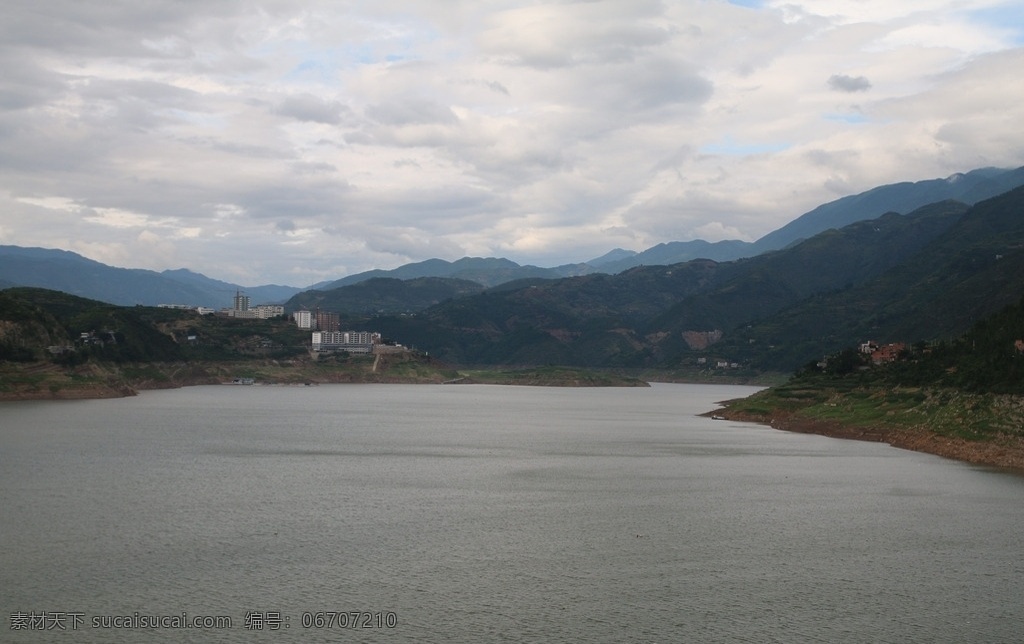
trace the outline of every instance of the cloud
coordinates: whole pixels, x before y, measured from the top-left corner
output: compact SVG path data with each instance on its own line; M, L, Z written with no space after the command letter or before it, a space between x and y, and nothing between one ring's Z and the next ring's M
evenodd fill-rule
M692 229L692 234L697 238L713 242L727 240L742 239L744 235L736 226L728 226L718 221L712 221Z
M862 92L871 89L871 83L866 77L862 76L853 77L846 75L832 75L828 80L828 84L833 90L843 92Z
M280 102L275 110L277 114L290 117L299 121L335 125L341 122L342 114L350 111L347 107L338 101L326 100L308 93L302 93L286 97Z
M371 105L367 107L366 112L367 117L376 122L384 125L399 126L422 124L441 124L450 125L458 123L458 118L449 107L432 101L411 99L395 101L388 103Z
M589 64L619 63L632 61L643 51L667 42L672 36L671 29L659 21L661 7L659 3L643 0L627 4L612 2L583 3L577 2L545 4L518 7L496 13L478 37L478 46L497 63L547 69Z
M1024 64L1020 30L1008 26L1020 8L999 0L851 0L502 2L496 4L443 0L326 4L313 0L212 1L186 7L174 0L139 3L11 0L0 30L0 231L6 244L70 248L119 265L159 269L185 266L226 280L299 284L436 256L503 255L524 263L582 261L620 245L637 250L676 238L757 238L826 201L884 183L944 176L983 165L1024 166L1024 87L1017 81Z

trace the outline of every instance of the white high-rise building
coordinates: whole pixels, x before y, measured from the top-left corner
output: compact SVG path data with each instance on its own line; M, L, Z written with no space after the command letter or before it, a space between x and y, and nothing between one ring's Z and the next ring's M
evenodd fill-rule
M292 316L295 321L298 328L303 329L313 329L313 319L312 312L307 310L301 310L293 313Z
M233 299L233 311L249 311L251 299L249 296L243 294L239 291L236 291L236 294Z

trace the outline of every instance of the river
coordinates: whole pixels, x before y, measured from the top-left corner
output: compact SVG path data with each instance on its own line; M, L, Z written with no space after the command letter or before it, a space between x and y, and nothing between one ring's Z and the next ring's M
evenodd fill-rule
M1024 630L1023 477L872 443L839 440L699 417L720 400L748 395L754 388L666 384L643 388L576 389L462 385L211 386L152 392L116 400L5 403L0 408L0 601L5 642L357 641L395 642L1014 642Z

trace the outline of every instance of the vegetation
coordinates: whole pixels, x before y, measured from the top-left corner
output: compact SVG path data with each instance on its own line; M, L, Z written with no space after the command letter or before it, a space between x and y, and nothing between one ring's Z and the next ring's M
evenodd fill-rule
M831 430L821 433L836 433L835 427L880 433L877 440L885 440L885 434L905 430L921 430L945 436L975 441L982 440L1024 439L1024 402L1019 397L989 393L974 393L946 387L912 387L888 386L878 383L867 384L852 376L839 377L822 375L815 377L803 375L786 384L761 391L745 399L729 402L725 414L732 418L767 422L789 428L802 422L822 423Z
M749 398L730 402L722 414L732 418L762 421L788 429L875 440L980 462L1024 468L1024 299L979 322L957 339L929 344L922 342L898 352L896 361L875 365L867 355L849 346L820 363L810 362L785 384L761 391ZM935 443L934 435L961 443ZM968 445L981 443L987 448L981 451Z
M551 363L593 368L691 369L702 363L725 363L764 372L789 372L808 360L869 339L885 342L932 342L964 332L973 322L1024 295L1024 221L1017 215L1024 207L1024 189L1018 189L970 208L958 202L938 202L905 216L892 214L824 233L781 251L730 263L696 260L671 266L638 267L613 276L596 274L558 280L524 281L442 303L411 316L377 318L375 326L448 361L462 364L531 365ZM703 334L708 341L694 342Z
M970 207L954 202L940 202L903 216L893 214L828 231L786 249L731 263L697 260L671 266L639 266L617 275L593 274L556 280L529 278L478 293L479 285L455 279L374 279L326 292L310 292L303 304L332 309L347 296L352 303L342 322L350 328L370 328L449 364L475 364L516 368L555 364L594 370L653 371L705 381L753 379L766 372L789 372L808 361L867 340L909 343L908 360L871 372L871 387L955 389L977 395L1019 395L1023 369L1014 342L1021 340L1019 304L982 323L970 336L961 336L977 320L1021 299L1024 289L1024 187ZM242 320L153 307L120 307L43 289L15 288L0 292L0 359L10 364L49 363L74 371L94 364L119 365L121 376L161 382L160 374L133 374L131 365L159 364L309 362L308 334L286 320ZM824 373L806 372L803 377L864 378L853 349L833 356ZM379 310L404 310L437 302L415 314L379 314ZM354 370L358 364L335 359L320 366ZM543 380L552 374L532 373L521 378Z
M294 296L285 304L287 311L302 309L312 310L317 308L352 315L398 314L416 312L450 299L480 293L485 288L476 282L460 279L433 277L423 277L406 280L378 277L328 290L305 291Z
M450 381L454 384L493 384L547 386L567 386L580 387L595 386L599 387L622 386L647 387L648 383L641 379L604 372L553 366L526 369L506 370L460 370L458 378Z
M802 363L864 340L932 343L961 333L977 320L1024 295L1024 222L1018 215L1024 207L1024 187L970 207L958 202L939 202L905 215L891 214L825 232L783 250L732 262L695 260L669 266L639 266L615 275L597 273L561 279L527 278L487 290L472 281L451 278L371 279L327 291L311 291L297 296L287 305L341 312L345 327L370 328L453 364L485 364L512 367L558 364L589 368L700 371L702 365L735 364L742 371L789 373ZM183 313L145 307L118 308L80 299L36 295L32 297L69 335L65 341L77 342L80 333L97 333L103 341L63 359L73 362L93 352L98 359L127 362L142 360L226 360L238 357L286 359L302 355L309 339L285 321L244 322L222 318L182 318ZM30 358L21 339L0 340L0 354L10 360ZM494 269L499 260L461 261L459 271ZM45 329L20 330L40 338Z
M0 398L52 398L121 396L132 393L136 388L160 388L248 379L263 384L303 384L357 382L442 382L460 380L466 376L425 354L411 350L377 355L313 354L309 351L309 334L285 318L266 320L226 318L177 309L146 307L120 307L44 289L16 288L0 292ZM557 369L542 369L533 373L479 375L479 381L527 384L571 384L595 386L614 386L643 384L634 379ZM349 318L353 324L368 322Z
M854 381L864 386L901 387L935 387L955 389L980 394L1003 394L1024 395L1024 298L1015 304L1004 307L1000 312L980 320L967 332L956 338L932 343L920 342L903 348L894 355L896 359L875 365L867 354L851 347L839 351L820 363L811 362L796 374L795 382L823 375L842 381Z

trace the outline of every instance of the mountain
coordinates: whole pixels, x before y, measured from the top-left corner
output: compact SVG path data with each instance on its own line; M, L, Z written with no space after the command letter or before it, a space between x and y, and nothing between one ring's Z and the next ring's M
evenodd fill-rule
M318 285L317 289L323 291L350 285L371 279L383 277L405 280L424 277L442 277L473 281L485 287L493 286L519 279L534 278L552 279L594 272L594 268L586 264L572 264L551 268L545 268L529 265L524 266L505 258L491 258L465 257L452 262L440 259L433 259L407 264L391 270L373 270L347 276L338 280Z
M695 261L675 267L639 267L618 275L598 273L556 280L520 282L521 288L498 287L476 295L444 302L412 317L396 318L378 318L375 322L388 337L399 338L445 360L457 363L506 364L562 364L603 366L637 364L637 352L643 349L636 330L647 319L666 309L686 295L696 292L713 277L718 267L715 262Z
M699 357L742 363L769 370L787 370L837 348L864 340L937 338L962 331L979 318L1024 294L1024 187L972 206L953 201L938 202L905 215L893 213L826 232L781 250L734 262L696 260L669 266L642 266L615 275L595 274L560 280L522 283L522 288L502 288L439 304L410 319L377 319L389 336L406 338L441 358L466 363L539 364L553 363L593 366L695 366Z
M848 196L817 207L786 225L764 236L751 245L752 254L783 248L801 239L805 239L831 228L840 228L860 220L871 219L887 212L905 213L928 204L944 200L956 200L971 205L1024 185L1024 167L1013 170L986 168L955 174L944 179L935 179L916 182L905 182L881 186L856 195Z
M31 361L50 356L44 349L49 346L70 346L81 338L83 333L90 334L92 343L68 357L72 360L85 360L87 355L118 362L175 361L183 358L180 346L168 335L159 331L150 318L150 313L157 310L134 306L118 306L58 291L28 287L17 287L0 292L0 326L0 357L16 361ZM185 313L167 310L166 314Z
M484 290L478 283L447 278L378 278L328 291L299 293L292 304L347 309L347 323L358 324L373 316L373 329L444 360L465 364L554 364L609 367L706 368L699 364L735 363L761 370L786 371L862 341L917 343L958 337L980 319L1024 298L1024 190L1023 186L971 206L955 201L936 202L905 215L894 213L826 231L783 249L729 262L699 259L667 266L640 266L615 275L596 273L558 279L526 278ZM104 350L119 360L171 359L200 351L183 340L199 322L179 317L190 312L140 307L101 306L64 293L49 291L24 298L61 322L71 339L88 330L122 334ZM0 358L21 361L26 347L63 341L52 322L9 298L25 288L0 292L0 319L38 317L36 326L0 327ZM205 324L212 351L231 342L237 325L227 318ZM79 271L102 270L69 253L20 248L27 257L72 262ZM279 321L280 346L301 351L295 326ZM174 329L176 349L144 328L147 323ZM429 307L410 315L411 305ZM188 285L154 274L182 288ZM379 316L381 310L404 313ZM1005 333L1024 335L1014 327ZM958 352L973 350L961 343Z
M284 302L297 293L302 292L301 288L274 284L248 287L244 287L219 280L213 279L187 269L182 268L174 270L163 270L160 275L181 283L194 285L210 293L216 293L218 302L224 302L223 294L228 294L228 300L230 303L230 293L240 290L250 297L254 304L259 303L275 304Z
M717 242L709 242L702 240L692 240L694 241L661 243L642 252L613 261L606 262L599 266L600 272L615 273L637 266L646 265L669 265L700 258L718 261L726 261L754 255L751 243L735 240L729 240Z
M290 321L279 319L240 319L215 315L201 315L194 311L143 306L120 306L52 290L32 287L16 287L0 292L0 362L43 362L26 373L3 372L31 388L32 374L40 375L64 368L77 369L72 378L83 385L101 380L102 370L94 371L86 365L118 363L127 367L122 376L137 381L153 378L168 385L173 381L183 382L205 369L194 362L213 361L300 359L307 357L310 334ZM151 370L141 363L176 363L169 371ZM198 382L216 382L222 379L212 377ZM17 388L17 382L5 383Z
M366 315L406 313L418 311L452 298L463 297L481 292L485 289L478 282L453 278L425 277L402 280L394 278L375 277L367 280L333 289L305 291L294 296L285 303L286 312L301 309L312 310L318 308L347 315L362 314Z
M984 168L942 179L899 183L880 187L820 206L753 243L731 240L712 243L700 240L659 244L640 253L617 249L588 262L548 268L520 264L504 258L463 258L453 262L434 258L388 270L374 270L315 285L315 290L326 291L380 277L406 280L427 277L438 277L472 281L487 287L538 279L551 280L600 273L616 274L639 266L667 266L698 259L726 262L788 247L827 230L838 229L857 221L871 220L887 212L905 214L924 205L950 199L973 204L1024 184L1024 168L1009 170ZM0 245L0 287L18 285L49 288L117 304L187 304L219 308L228 305L234 292L242 289L256 303L281 303L304 289L274 285L247 287L208 278L185 268L161 272L110 267L67 251Z
M966 205L952 200L920 208L907 215L890 213L873 220L858 222L838 230L828 230L789 248L726 264L720 269L718 282L712 287L683 300L650 322L648 332L662 333L673 339L658 345L662 353L685 350L687 344L683 339L687 332L732 329L794 306L811 297L868 283L917 254L950 229L970 208Z
M768 251L781 249L830 229L838 229L858 221L871 220L890 212L905 214L932 203L951 200L971 205L1024 185L1024 167L1013 170L982 168L944 178L885 185L821 205L754 242L731 240L712 242L698 240L661 243L640 252L617 249L584 263L548 268L521 266L507 259L464 258L453 262L436 259L405 265L389 271L376 270L349 276L333 282L317 285L320 290L354 283L375 277L391 277L402 279L430 276L470 279L489 287L518 279L534 277L553 279L597 272L614 274L639 266L671 265L695 259L709 259L721 262L756 256Z
M241 290L253 297L254 303L279 302L302 289L292 287L266 286L249 288L212 279L187 270L157 272L148 270L111 267L69 251L11 246L0 246L0 281L19 286L29 286L50 289L118 305L132 305L183 304L216 308L229 306L234 292Z
M756 256L768 251L781 249L830 229L838 229L858 221L870 220L888 212L905 214L928 204L946 200L955 200L971 205L1024 185L1024 167L1013 170L986 168L955 174L947 178L885 185L821 205L752 243L735 240L730 240L712 243L701 240L660 244L635 255L602 264L600 268L603 272L615 273L635 266L660 264L667 265L699 258L727 261Z
M587 261L585 264L597 268L616 262L626 260L636 255L637 251L628 250L620 248L616 248L601 256Z
M880 342L914 342L956 336L982 317L1018 300L1024 291L1024 187L979 203L920 251L867 283L830 293L823 293L746 326L741 332L723 342L720 349L762 368L777 367L788 369L841 348L871 339Z

